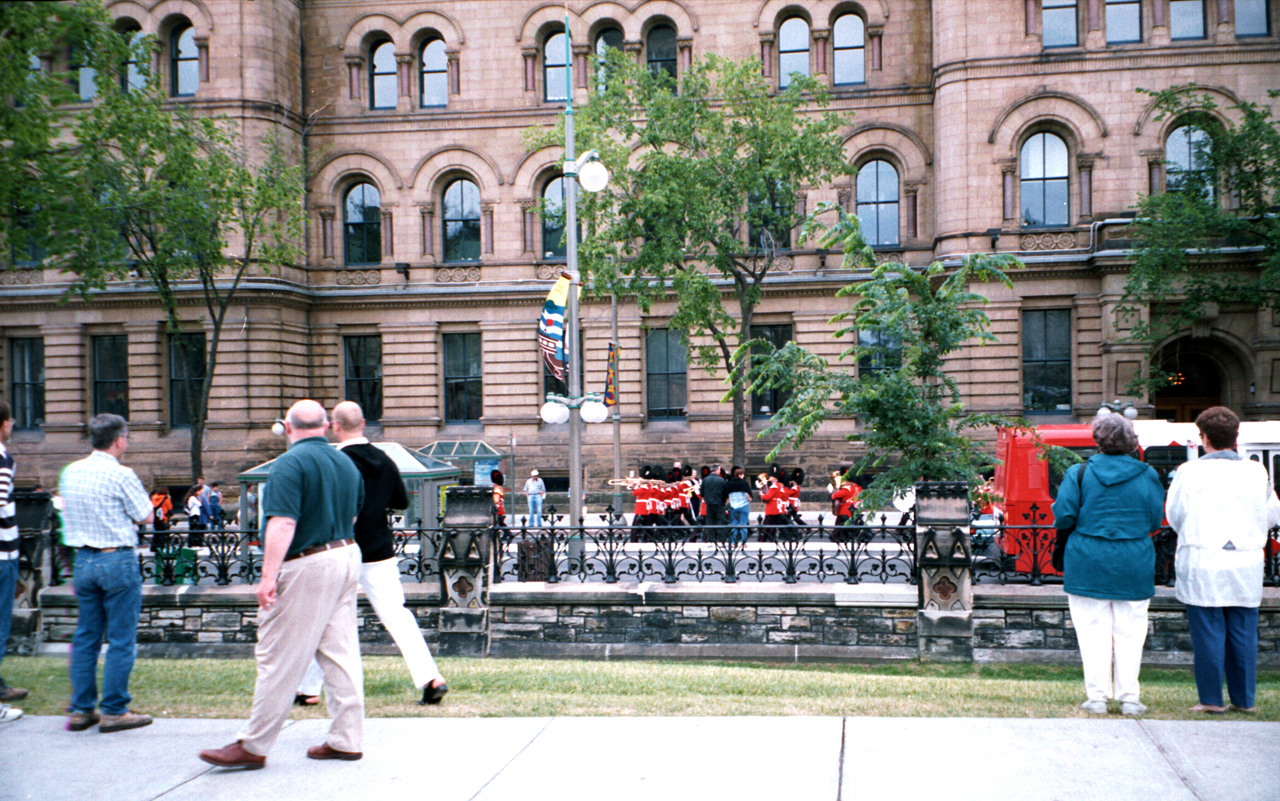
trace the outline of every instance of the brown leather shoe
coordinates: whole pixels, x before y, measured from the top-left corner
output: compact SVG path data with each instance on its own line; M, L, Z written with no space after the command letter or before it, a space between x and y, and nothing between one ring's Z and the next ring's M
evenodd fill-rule
M255 770L265 767L266 757L251 753L244 749L240 741L236 741L220 749L203 750L199 754L199 759L216 766L226 768L241 768L245 770Z
M100 718L96 711L80 712L69 712L66 724L66 730L75 732L87 730L93 726L98 724Z
M360 760L363 756L362 752L351 752L341 751L333 748L326 743L320 745L309 747L307 751L307 757L312 759L321 760L338 760L351 761Z

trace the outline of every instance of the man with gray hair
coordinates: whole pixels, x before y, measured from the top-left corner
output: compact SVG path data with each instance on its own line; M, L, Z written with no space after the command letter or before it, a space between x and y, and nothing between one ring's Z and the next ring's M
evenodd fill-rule
M255 591L259 605L256 685L250 718L236 741L222 748L199 752L200 759L219 767L261 769L293 705L296 690L312 658L321 664L333 722L325 743L308 748L309 759L359 760L362 756L363 680L356 621L357 589L361 562L352 527L364 500L364 485L354 462L330 446L324 437L329 425L323 406L313 400L302 400L291 406L283 426L289 441L288 451L272 462L261 500L266 521L261 579Z
M127 422L116 414L99 414L88 423L92 454L64 468L58 488L63 499L63 540L67 547L76 548L74 589L78 604L78 625L73 639L69 670L72 692L66 729L79 732L98 724L100 732L108 733L150 725L152 717L129 710L129 679L136 656L136 636L141 604L141 574L136 549L138 542L137 525L152 523L154 513L149 496L135 472L118 462L128 446ZM102 697L98 714L97 661L104 635L109 645L103 665Z

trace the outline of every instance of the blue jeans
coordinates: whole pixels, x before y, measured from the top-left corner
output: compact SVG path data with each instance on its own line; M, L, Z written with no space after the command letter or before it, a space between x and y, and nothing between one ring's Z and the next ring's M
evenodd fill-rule
M1203 607L1187 605L1186 610L1193 647L1194 672L1200 704L1223 707L1223 681L1225 676L1230 702L1238 707L1249 708L1254 706L1255 699L1259 612L1258 608L1236 607Z
M19 574L19 560L14 558L9 560L0 560L0 661L2 661L7 647L11 627L12 611L17 582Z
M529 525L536 527L542 527L542 515L543 495L528 495L529 518Z
M731 531L731 540L733 544L740 544L746 542L748 535L748 528L750 517L750 506L744 506L740 508L729 507L729 524L733 527Z
M101 703L101 713L108 715L119 715L127 712L131 698L127 687L137 651L136 639L141 603L141 576L137 554L131 547L105 554L81 548L77 552L74 588L79 606L78 626L73 640L70 663L72 694L70 710L74 712L91 712L98 705L97 678L97 661L104 634L109 647L104 661Z

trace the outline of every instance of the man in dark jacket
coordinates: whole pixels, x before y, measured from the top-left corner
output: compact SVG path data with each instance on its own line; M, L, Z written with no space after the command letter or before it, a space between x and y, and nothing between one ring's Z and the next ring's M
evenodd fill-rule
M719 465L713 465L711 473L701 482L701 494L707 510L705 525L712 526L722 526L727 524L727 519L725 515L725 504L727 496L727 484ZM715 532L706 532L710 534Z

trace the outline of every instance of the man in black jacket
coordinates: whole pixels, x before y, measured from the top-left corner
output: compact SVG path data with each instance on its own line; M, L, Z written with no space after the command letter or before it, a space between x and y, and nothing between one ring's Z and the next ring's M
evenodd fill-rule
M354 461L364 481L366 498L355 523L355 538L362 554L360 587L408 663L415 686L423 690L422 704L438 704L448 689L425 642L416 619L406 606L387 511L408 508L409 501L401 475L393 459L363 436L365 421L361 407L356 402L344 401L335 407L332 414L332 433L338 448Z
M725 505L727 497L727 483L722 473L719 465L713 465L710 473L701 481L701 494L707 510L703 525L710 526L722 526L727 524ZM715 539L715 535L724 534L722 530L711 529L704 532L704 540L708 541Z

